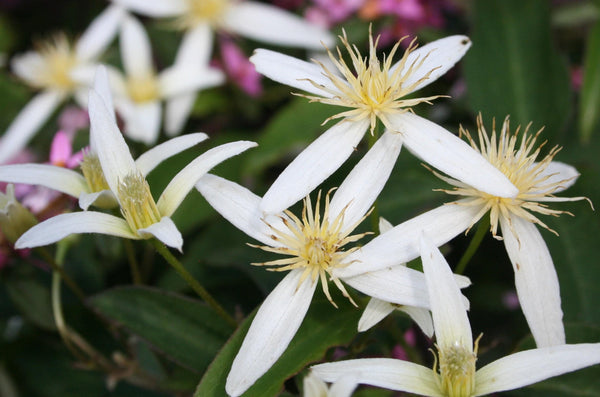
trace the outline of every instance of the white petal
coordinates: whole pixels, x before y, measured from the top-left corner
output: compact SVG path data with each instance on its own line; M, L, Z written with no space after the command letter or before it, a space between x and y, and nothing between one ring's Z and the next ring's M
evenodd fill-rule
M146 0L111 0L116 4L121 5L131 10L147 16L156 17L171 17L181 15L188 11L188 8L186 4L186 0L154 0L150 1Z
M403 305L403 306L398 307L398 310L404 312L409 315L412 320L417 324L422 331L427 337L432 338L434 333L434 327L432 317L430 311L426 309L418 307L408 306Z
M325 132L296 157L280 175L264 195L260 208L267 213L279 213L307 195L341 166L353 152L356 146L363 136L368 126L369 121L352 122L345 120L338 123Z
M333 383L330 388L329 392L329 396L334 397L350 397L358 385L357 374L350 373L342 376Z
M108 214L90 211L84 211L57 215L31 228L19 238L15 244L15 248L20 249L42 246L54 243L72 234L89 233L97 233L132 239L139 239L136 233L133 232L125 220Z
M575 183L580 174L575 167L561 162L555 161L551 162L540 176L549 176L541 185L549 185L555 183L561 183L560 187L553 192L556 193L564 191ZM543 189L539 192L542 193Z
M137 231L139 235L144 237L153 236L169 247L175 248L182 252L183 239L181 234L172 220L168 216L163 216L160 221Z
M92 205L93 205L99 208L108 209L117 208L119 204L114 194L109 190L102 190L104 191L89 193L82 193L79 197L79 205L81 209L86 210Z
M404 84L408 86L418 81L431 71L429 78L424 80L414 89L415 91L433 82L443 75L457 63L465 54L472 44L467 36L456 35L447 37L437 40L417 49L410 54L404 68L406 71L415 62L419 63L424 57L425 60L420 68L414 70L414 72L407 77Z
M515 272L515 284L520 304L534 338L538 347L542 347L565 344L565 333L562 318L560 291L558 279L554 265L546 244L536 226L533 223L513 215L510 219L500 218L503 240ZM511 232L511 225L516 235Z
M226 391L230 396L235 397L242 394L276 362L292 340L304 318L312 299L317 283L311 281L310 277L299 284L303 269L298 269L290 272L276 287L263 302L254 319L238 353L234 360L226 382Z
M20 152L27 144L33 136L46 121L59 104L64 100L65 94L59 91L49 90L37 94L19 113L9 126L0 141L0 163L4 163Z
M189 134L169 140L150 149L136 159L135 162L137 169L145 176L163 161L209 138L205 133L192 133L194 134Z
M124 68L128 76L138 76L142 77L151 76L155 73L152 60L152 50L148 36L142 24L135 18L129 16L124 19L120 36L120 41L121 57Z
M339 276L348 277L366 272L373 271L408 262L419 256L419 235L422 230L433 240L434 245L441 246L468 228L479 211L479 207L467 206L456 204L447 204L427 212L398 225L389 231L377 237L347 257L347 262L353 262L348 266L337 271Z
M187 31L184 35L176 56L175 64L181 66L188 66L192 67L203 68L209 65L213 44L213 34L212 29L208 23L202 23Z
M302 18L276 7L251 1L233 3L224 17L224 24L226 28L245 37L274 44L312 49L320 49L324 46L333 46L334 38L328 31L310 23Z
M257 49L249 59L255 66L257 72L277 82L323 97L331 97L334 95L316 87L307 80L310 80L319 85L335 90L336 89L332 82L325 76L322 68L316 64L307 62L293 57L276 52L264 49Z
M452 177L461 181L479 190L495 196L504 197L515 197L519 190L508 180L505 175L486 160L467 143L437 124L409 112L388 116L391 124L404 138L404 145L415 155L432 166Z
M190 163L175 176L164 190L157 202L157 206L160 212L164 216L169 216L173 214L190 191L202 176L215 166L227 159L243 152L252 147L258 146L256 143L248 141L238 141L221 145L211 149L198 157Z
M426 280L437 343L441 350L458 344L471 351L473 347L472 333L469 320L462 299L462 295L448 264L437 247L432 244L425 235L421 233L420 246L421 256Z
M108 7L99 15L95 18L76 43L75 51L79 59L88 61L95 59L100 56L102 52L106 49L116 35L122 20L125 15L124 10L118 6L113 5Z
M303 378L303 397L324 396L328 396L328 390L327 386L324 381L323 381L310 372Z
M0 166L0 181L11 183L18 183L44 186L78 198L80 194L89 190L85 177L74 171L66 168L43 164L14 164L8 165Z
M476 385L475 396L484 395L522 387L556 376L570 372L592 365L600 363L600 343L593 344L580 344L556 346L529 350L513 354L495 361L482 368L476 372Z
M162 98L168 98L180 95L223 84L225 80L225 76L223 72L215 68L207 68L209 67L200 68L196 66L186 65L181 66L172 67L165 70L160 74L158 80L160 93Z
M434 397L444 397L443 393L439 390L432 370L423 366L409 362L401 360L381 358L374 358L370 359L358 359L321 364L310 367L316 376L328 382L332 382L347 373L357 374L357 382L361 384L365 384L399 391L403 391L420 395Z
M94 142L95 148L97 154L106 180L112 192L118 192L118 182L129 174L136 171L135 164L128 147L114 120L112 112L107 109L101 97L94 90L90 90L89 106L88 110L90 119L90 141Z
M197 95L195 92L190 94L186 94L171 98L166 101L165 112L165 131L167 136L171 136L178 135L181 131L186 123L195 103Z
M160 130L161 120L161 104L157 101L152 101L139 104L131 103L129 109L123 113L126 123L126 134L131 139L142 142L147 145L152 145L157 141Z
M395 306L385 301L375 298L371 298L369 301L362 314L358 324L358 331L363 332L369 329L378 323L388 315L395 309Z
M353 169L340 186L331 201L329 214L330 220L335 219L345 207L342 231L354 225L371 207L387 181L402 147L402 139L400 135L386 131Z
M380 233L382 234L390 230L394 227L391 223L384 218L380 216L379 221L379 225L378 225Z
M112 97L111 89L111 85L110 83L115 76L115 73L113 69L108 69L102 65L95 68L95 73L93 83L93 88L102 100L108 111L108 115L112 118L113 121L116 125L116 118L114 110L114 105ZM111 73L111 77L109 77L109 72Z

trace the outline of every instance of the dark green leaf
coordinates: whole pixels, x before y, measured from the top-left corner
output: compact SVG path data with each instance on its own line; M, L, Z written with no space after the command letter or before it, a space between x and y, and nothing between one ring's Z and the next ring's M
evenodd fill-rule
M579 108L580 137L584 141L589 141L591 134L598 128L600 119L600 23L596 23L593 29L590 31L587 43L586 56L584 68L584 75Z

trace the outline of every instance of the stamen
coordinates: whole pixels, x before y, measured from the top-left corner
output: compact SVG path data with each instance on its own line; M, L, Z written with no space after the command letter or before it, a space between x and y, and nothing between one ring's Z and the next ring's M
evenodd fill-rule
M127 81L127 88L129 95L134 102L139 103L149 102L159 98L159 93L158 82L155 75L148 75L146 76L142 76L130 77Z
M28 72L32 77L27 81L38 88L51 88L67 90L72 90L77 84L70 78L70 73L73 68L78 62L77 58L69 42L64 34L57 34L51 40L43 42L36 43L38 53L40 58L34 62L28 62L27 66Z
M121 207L122 214L132 229L136 231L150 226L159 222L162 217L156 206L155 202L152 196L147 182L141 174L137 173L133 173L128 175L119 182L118 189L118 195Z
M99 192L105 190L110 190L105 178L97 155L88 151L84 156L82 161L80 165L82 172L86 180L91 192Z
M223 16L229 6L230 0L187 0L188 6L188 11L176 19L175 25L180 29L189 29L194 27L200 23L208 23L214 27L221 25L223 20Z

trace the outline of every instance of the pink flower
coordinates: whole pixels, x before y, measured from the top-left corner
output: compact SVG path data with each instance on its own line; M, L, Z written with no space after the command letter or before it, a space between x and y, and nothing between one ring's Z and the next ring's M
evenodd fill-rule
M231 80L249 95L254 97L258 96L262 93L261 74L257 73L254 66L237 46L231 40L225 39L221 41L221 47L222 67Z
M72 139L76 131L89 127L89 117L87 111L78 107L74 106L69 106L64 109L59 116L58 119L59 130L65 131Z
M330 21L334 23L342 21L348 18L352 14L358 10L365 2L365 0L313 0L318 7L326 12L328 16Z
M72 144L71 137L65 131L61 130L56 133L51 145L49 156L49 160L50 164L71 169L79 165L83 158L83 152L81 151L74 154L72 152Z

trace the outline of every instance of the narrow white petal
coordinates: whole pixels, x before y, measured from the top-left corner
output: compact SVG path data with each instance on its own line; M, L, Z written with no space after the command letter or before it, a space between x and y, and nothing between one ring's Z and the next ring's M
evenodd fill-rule
M88 109L90 120L90 141L94 142L96 151L106 180L112 192L118 192L118 182L132 172L136 171L135 164L128 147L114 120L112 112L107 109L101 97L94 90L90 90L89 105Z
M468 144L442 127L410 112L388 116L391 124L404 138L404 145L414 154L422 160L446 174L467 184L481 191L500 197L515 197L519 190L512 184L504 174L493 166Z
M213 46L213 32L211 26L206 23L200 23L195 27L187 31L184 35L176 56L175 63L177 65L184 65L199 68L204 68L209 64Z
M546 379L600 363L600 343L593 344L583 344L565 345L534 349L513 354L495 361L482 368L476 372L476 385L475 396L485 395L498 392L520 388Z
M125 220L108 214L90 211L84 211L57 215L31 228L19 238L15 244L15 248L20 249L42 246L54 243L72 234L89 233L97 233L132 239L139 239L138 235L132 231Z
M161 120L161 105L159 101L153 101L138 104L136 103L131 103L130 111L123 114L126 122L126 134L131 139L145 143L147 145L152 145L157 141L160 130Z
M408 262L419 256L419 235L422 230L433 240L434 245L441 246L468 228L479 211L479 207L467 206L456 204L447 204L429 211L398 225L389 231L377 237L347 257L347 262L352 263L348 266L338 270L339 276L348 277L366 272L373 271Z
M108 68L102 65L95 68L95 71L93 83L93 88L100 97L108 111L108 113L116 125L116 118L114 110L114 105L112 97L111 86L111 81L115 79L115 75L120 75L112 68L108 69Z
M59 104L64 100L65 94L59 91L49 90L37 94L19 113L9 126L0 141L0 164L9 160L20 152L27 144L33 136L46 121Z
M415 91L433 82L443 75L457 63L465 54L472 44L467 36L456 35L447 37L437 40L417 49L410 54L404 68L406 71L415 62L419 63L424 57L425 59L422 65L407 77L404 84L408 86L416 82L430 72L432 72L429 77L417 85Z
M230 396L235 397L242 394L276 362L292 340L304 318L312 299L317 283L313 282L309 278L300 283L303 270L297 269L290 272L276 287L263 302L254 319L228 374L226 385L226 391Z
M11 183L19 183L44 186L56 190L74 197L79 197L80 194L89 190L87 183L84 177L75 171L66 168L43 164L16 164L0 166L0 181Z
M329 215L331 220L335 219L345 208L342 231L354 225L371 207L387 181L402 147L402 138L399 134L391 133L386 131L353 169L340 186L331 201Z
M190 191L202 176L206 174L211 169L228 158L235 156L258 144L248 141L238 141L221 145L211 149L195 159L184 168L175 176L164 190L157 202L157 206L160 212L164 216L169 216L173 214Z
M411 306L407 306L403 305L403 306L398 307L398 310L403 312L409 315L412 320L417 324L422 331L427 337L432 338L434 334L434 326L432 317L430 311L426 309L418 307Z
M188 11L186 0L154 0L150 1L146 0L111 0L116 4L122 5L128 9L147 16L154 17L172 17L180 15Z
M169 217L165 216L158 222L137 231L139 235L144 237L153 236L169 247L175 248L181 252L182 252L183 239L181 234L174 223Z
M197 94L195 93L191 93L178 96L167 100L165 108L165 131L167 136L174 136L180 134L193 108Z
M432 244L425 235L421 233L420 244L421 257L426 280L437 343L440 349L458 344L471 351L473 347L472 333L469 320L462 299L462 295L449 266L439 249Z
M365 120L357 122L352 122L345 120L338 123L325 132L296 157L279 176L265 194L260 208L267 213L279 213L307 195L341 166L353 152L356 146L363 136L368 126L369 121Z
M120 37L121 58L127 75L132 77L137 76L143 77L153 75L154 71L151 45L147 34L141 23L135 17L127 16L123 22Z
M562 318L560 291L558 279L551 257L545 242L536 226L533 223L513 215L510 219L500 218L503 240L515 272L515 284L520 304L534 338L538 347L542 347L565 344L565 333Z
M150 149L136 159L135 162L137 169L145 176L163 161L209 138L205 133L192 133L194 134L189 134L169 140Z
M541 185L548 185L561 182L560 187L553 192L556 193L564 191L575 183L580 174L575 167L561 162L553 161L547 167L541 175L542 176L549 176ZM540 189L539 193L543 193L545 191Z
M317 377L310 371L303 379L303 397L327 396L328 390L327 386L324 381Z
M162 98L168 98L216 86L224 83L225 79L224 73L218 69L209 67L199 68L195 66L186 65L167 68L159 76L158 80L160 93Z
M82 193L79 197L79 205L81 209L86 210L93 205L99 208L111 209L119 206L119 204L114 194L109 190L102 190L104 191L89 193Z
M255 66L257 72L275 81L309 93L324 97L331 97L334 95L314 86L309 80L321 86L330 89L337 90L329 79L324 76L322 68L316 64L308 62L286 55L276 52L264 49L257 49L249 59Z
M310 367L315 375L328 382L333 382L340 377L348 373L357 374L357 383L370 385L399 391L403 391L420 395L434 397L444 397L443 393L439 390L432 370L423 366L409 362L401 360L382 358L374 358L370 359L358 359L321 364Z
M380 217L379 220L379 225L378 225L380 233L382 234L390 230L394 227L389 221L382 217Z
M363 332L369 329L378 323L388 315L395 309L395 306L385 301L375 298L371 298L369 301L362 314L358 324L358 331Z
M323 45L331 47L334 43L334 37L326 30L310 23L304 19L274 6L251 1L233 3L224 17L224 24L226 28L245 37L278 45L299 47L310 49L322 49Z
M76 43L75 50L78 58L86 61L93 60L100 56L112 41L116 35L122 20L125 15L125 11L119 6L112 5L108 7L99 15L95 18Z
M350 373L342 376L333 383L330 388L329 392L329 396L334 397L350 397L358 385L357 376L358 375Z

